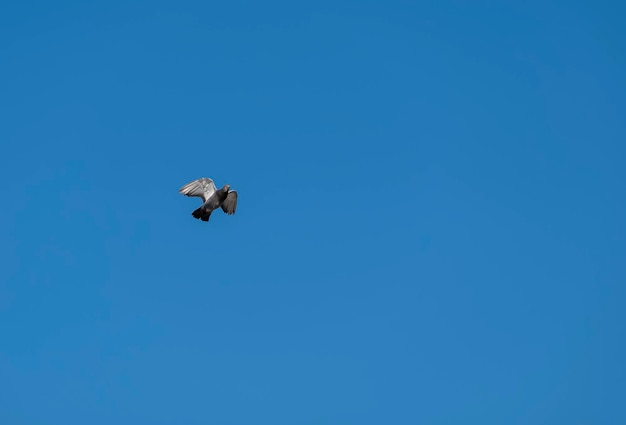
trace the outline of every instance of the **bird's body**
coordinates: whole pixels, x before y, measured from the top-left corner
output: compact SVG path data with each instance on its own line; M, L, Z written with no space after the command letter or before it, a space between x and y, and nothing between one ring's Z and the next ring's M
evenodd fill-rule
M226 185L220 189L217 189L212 179L208 178L200 178L189 183L179 189L179 193L192 197L196 196L201 198L203 202L201 206L192 212L193 217L202 221L209 221L210 216L213 211L220 208L227 214L231 215L235 213L237 205L237 192L230 189L230 185Z

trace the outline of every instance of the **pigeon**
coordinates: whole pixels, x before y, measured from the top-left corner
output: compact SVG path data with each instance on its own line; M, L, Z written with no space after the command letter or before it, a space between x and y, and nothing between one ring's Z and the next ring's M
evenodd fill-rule
M212 212L220 207L226 214L231 215L235 213L237 205L237 200L238 196L236 191L230 189L230 184L224 185L221 189L217 189L212 179L208 178L200 178L185 185L179 189L179 193L192 197L200 197L204 203L201 206L192 212L193 217L202 221L208 222Z

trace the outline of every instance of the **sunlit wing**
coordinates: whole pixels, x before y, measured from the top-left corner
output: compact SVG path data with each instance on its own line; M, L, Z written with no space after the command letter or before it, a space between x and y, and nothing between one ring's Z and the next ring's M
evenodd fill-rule
M208 178L200 178L185 185L179 189L179 193L187 196L194 197L199 197L205 202L216 192L216 188L214 183L212 179Z

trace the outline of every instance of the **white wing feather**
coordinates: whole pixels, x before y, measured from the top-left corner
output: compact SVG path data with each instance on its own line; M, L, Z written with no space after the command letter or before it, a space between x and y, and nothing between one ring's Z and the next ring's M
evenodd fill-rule
M185 185L179 189L179 193L188 196L192 197L196 196L201 198L205 202L216 192L216 188L214 183L212 179L208 178L200 178L189 183Z

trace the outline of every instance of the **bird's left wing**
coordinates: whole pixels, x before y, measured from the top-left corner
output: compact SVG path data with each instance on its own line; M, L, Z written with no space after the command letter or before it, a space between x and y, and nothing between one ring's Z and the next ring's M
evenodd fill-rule
M236 191L229 191L226 198L223 202L221 207L223 211L229 215L231 215L235 213L237 205L237 202L238 196Z
M216 188L214 183L212 179L208 178L200 178L185 185L179 189L179 193L192 197L195 196L202 198L203 202L205 202L216 192Z

